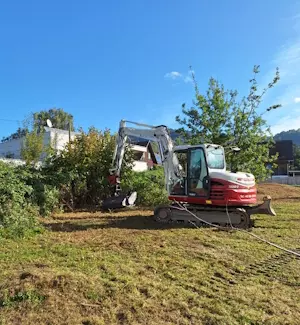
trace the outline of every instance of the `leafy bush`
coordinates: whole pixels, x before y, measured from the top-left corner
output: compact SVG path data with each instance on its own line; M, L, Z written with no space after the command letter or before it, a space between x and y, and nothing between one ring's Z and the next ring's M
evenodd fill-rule
M43 191L35 194L39 196L37 196L37 201L36 201L38 205L40 210L39 211L41 216L45 216L45 217L49 216L54 212L60 210L60 205L59 201L60 197L60 193L58 189L52 186L48 185L44 185L43 187Z
M28 166L23 166L15 169L16 173L18 173L18 177L23 183L32 188L31 194L27 196L27 200L34 205L38 207L38 211L40 216L47 217L51 215L54 211L60 210L60 203L59 190L53 185L49 184L49 180L42 169L38 169Z
M51 184L59 189L62 194L61 200L75 208L90 205L94 206L100 204L101 200L111 195L110 188L107 177L109 174L109 169L111 165L112 158L115 147L115 137L107 130L103 132L91 127L88 133L81 132L81 134L68 144L64 150L57 155L50 157L45 168L43 170L45 176L48 180L47 184ZM129 151L127 151L124 159L124 163L121 174L125 175L131 166L131 159Z
M6 234L18 237L23 237L26 233L36 229L38 225L37 218L38 213L37 208L28 201L29 198L33 191L32 187L25 184L17 169L2 162L0 162L0 225L2 229L6 229Z
M57 188L46 184L41 182L36 182L33 186L33 191L31 199L33 204L37 205L39 210L39 214L44 217L48 217L54 212L60 210L60 198L59 191Z
M133 172L124 179L122 179L122 188L126 191L137 191L137 199L136 204L142 206L152 207L164 203L168 203L168 199L167 192L165 188L164 172L163 167L158 166L150 170L142 172Z

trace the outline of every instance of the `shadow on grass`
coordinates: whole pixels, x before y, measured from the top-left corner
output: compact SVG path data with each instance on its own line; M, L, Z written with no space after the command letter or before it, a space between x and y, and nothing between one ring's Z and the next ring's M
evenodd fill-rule
M188 228L194 227L193 225L189 224L180 223L168 224L159 223L154 220L152 216L148 216L135 215L127 217L119 218L106 217L96 220L95 219L91 220L86 219L84 223L82 219L75 223L75 220L67 220L63 222L46 223L44 225L48 230L56 232L64 232L85 231L91 229L106 229L111 228L130 229L153 230L159 229Z

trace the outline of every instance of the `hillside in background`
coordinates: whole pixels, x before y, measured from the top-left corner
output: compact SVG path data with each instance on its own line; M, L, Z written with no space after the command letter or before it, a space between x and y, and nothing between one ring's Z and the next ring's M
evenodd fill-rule
M292 140L294 144L300 145L300 128L297 130L295 130L283 131L275 135L274 138L276 141L283 140Z

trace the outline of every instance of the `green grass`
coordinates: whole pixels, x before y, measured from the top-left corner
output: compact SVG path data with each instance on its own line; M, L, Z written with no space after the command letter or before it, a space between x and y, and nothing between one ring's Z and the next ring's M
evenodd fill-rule
M179 227L158 226L151 218L151 211L133 211L114 214L82 213L57 216L46 223L47 230L37 236L18 241L0 238L0 324L81 324L85 325L110 324L208 324L300 324L300 260L289 254L267 245L244 233L238 232L225 232L212 229L199 229ZM276 203L275 208L278 215L274 217L257 217L254 233L283 246L300 251L300 204L294 200L286 203Z

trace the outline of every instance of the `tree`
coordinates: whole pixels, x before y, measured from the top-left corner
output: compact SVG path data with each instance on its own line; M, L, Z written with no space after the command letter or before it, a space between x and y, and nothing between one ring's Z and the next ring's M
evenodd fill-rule
M300 146L296 144L293 144L293 148L294 160L294 169L296 170L300 170Z
M38 133L36 128L35 127L32 131L27 133L24 138L21 148L21 157L26 163L26 165L35 165L40 159L44 150L44 132L42 132Z
M258 91L257 76L259 73L259 66L254 66L253 71L254 75L250 82L250 90L248 95L239 100L237 90L225 90L224 86L214 78L210 78L208 85L208 90L203 94L200 93L194 73L192 71L195 93L195 99L191 108L186 108L185 104L182 105L182 109L183 117L177 116L175 120L183 126L176 131L181 135L186 143L194 144L205 143L213 143L223 145L227 151L227 158L233 170L240 170L253 173L257 179L263 179L270 175L271 170L267 168L268 164L274 164L275 156L269 156L269 149L273 142L273 138L269 128L266 122L263 118L264 114L272 110L278 109L281 105L272 105L260 113L258 111L264 95L271 88L280 80L278 67L272 81L260 92ZM231 146L238 146L241 150L239 154L235 154L228 148Z
M19 127L17 131L9 136L2 138L2 142L11 141L9 140L18 139L24 137L30 132L30 127L27 125L30 124L31 128L35 130L38 133L43 132L43 127L47 125L47 119L50 119L54 127L60 129L74 131L74 120L72 115L66 112L61 108L55 109L57 108L50 108L52 109L39 111L40 112L31 113L29 117L25 119L23 127Z
M69 126L71 131L74 131L74 127L73 116L62 109L61 108L55 109L57 108L52 108L48 110L43 110L39 112L33 113L34 125L37 129L38 131L42 130L40 129L48 124L46 124L47 119L51 120L53 127L60 129L67 130L69 130Z
M11 140L18 139L23 137L28 133L28 129L19 127L16 132L12 133L11 135L7 137L3 137L1 141L2 142L6 142Z

